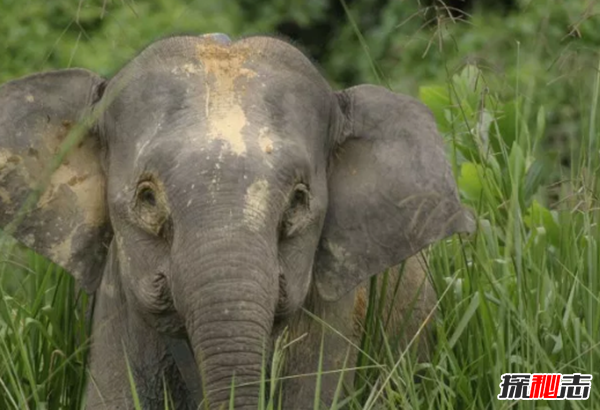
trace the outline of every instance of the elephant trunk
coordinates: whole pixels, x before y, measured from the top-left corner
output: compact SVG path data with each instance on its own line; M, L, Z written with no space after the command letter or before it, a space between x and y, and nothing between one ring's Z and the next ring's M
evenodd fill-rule
M207 259L195 264L196 271L188 275L183 290L180 311L185 319L188 336L198 364L203 386L204 396L212 410L229 402L234 382L234 409L256 409L258 405L261 375L265 355L270 345L269 340L273 323L277 292L277 275L264 257L265 252L244 252L244 257L216 252L203 252ZM226 249L241 249L228 243Z

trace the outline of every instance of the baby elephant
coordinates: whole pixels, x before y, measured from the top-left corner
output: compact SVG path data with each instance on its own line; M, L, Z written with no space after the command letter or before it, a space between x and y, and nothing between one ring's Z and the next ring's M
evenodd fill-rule
M233 42L223 34L166 38L149 46L109 80L82 69L68 69L31 75L0 86L0 227L32 249L44 255L74 275L86 291L95 292L90 377L87 390L87 409L133 409L128 364L144 409L162 409L165 386L178 409L196 408L200 401L209 408L256 409L259 402L261 374L276 337L287 327L289 340L299 338L288 351L284 375L316 373L323 339L323 371L341 369L351 343L360 344L359 323L364 315L370 277L404 261L434 241L470 229L471 219L459 202L455 183L432 115L420 102L377 86L361 85L335 92L309 60L297 48L274 38L252 37ZM390 313L399 318L415 296L418 300L403 340L410 339L435 303L423 270L413 258L403 275L398 306ZM315 391L315 377L286 378L282 383L283 409L312 409ZM338 375L322 378L320 398L326 404L333 401Z

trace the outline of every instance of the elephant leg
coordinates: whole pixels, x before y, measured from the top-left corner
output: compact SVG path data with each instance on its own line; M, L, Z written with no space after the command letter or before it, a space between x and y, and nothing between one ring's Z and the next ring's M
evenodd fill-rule
M427 275L426 262L422 255L417 255L408 259L403 266L399 266L389 269L387 276L379 275L377 279L378 289L377 294L379 298L384 298L383 309L381 319L385 327L385 333L388 341L398 341L399 352L405 351L407 347L415 349L420 360L428 360L430 354L433 328L432 324L437 302L437 296ZM386 280L385 289L381 288Z
M90 372L86 396L86 409L109 409L113 410L134 409L133 392L129 377L129 371L133 376L136 391L143 409L148 410L164 408L164 381L168 382L167 388L177 409L195 409L185 385L165 343L166 339L144 320L129 303L120 283L117 261L113 253L109 251L109 262L104 272L101 285L96 294L94 311L90 360Z
M354 371L342 369L353 367L356 361L360 339L357 334L354 317L355 291L335 302L324 302L317 296L316 289L309 293L304 311L298 312L288 323L289 334L288 341L294 341L286 351L286 365L284 375L288 378L283 381L283 409L313 410L317 390L317 378L316 374L319 370L319 363L321 358L321 373L318 390L320 401L326 409L330 407L341 379L346 387L342 386L339 400L343 399L344 388L352 386Z
M340 369L355 367L362 336L364 331L370 291L368 283L364 283L348 295L335 302L323 302L314 290L310 292L305 305L306 311L297 313L288 323L290 341L298 339L287 351L287 366L285 375L292 378L283 381L284 408L305 409L313 409L317 378L313 375L318 371L322 345L322 371L331 373L322 374L320 384L320 400L328 409L332 402L340 379ZM431 346L431 320L435 313L436 297L434 290L426 274L425 261L420 257L415 256L405 262L404 268L396 267L389 270L387 277L379 275L377 279L378 288L376 304L383 298L383 308L380 318L385 326L385 335L388 341L397 341L398 353L403 352L409 345L416 348L420 360L427 360ZM354 371L346 370L343 375L345 386L351 390L354 380ZM381 289L385 282L385 289Z
M108 265L104 273L100 287L96 292L94 302L90 358L90 372L87 386L86 403L86 409L102 409L106 408L123 409L132 408L133 402L127 374L127 366L124 351L129 336L128 331L128 313L125 295L119 285L116 271ZM114 254L108 256L114 258Z

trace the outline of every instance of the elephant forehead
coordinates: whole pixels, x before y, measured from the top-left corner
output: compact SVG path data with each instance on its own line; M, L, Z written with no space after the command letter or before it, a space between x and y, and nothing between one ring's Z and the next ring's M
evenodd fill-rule
M206 96L207 136L211 140L219 140L224 142L223 148L238 156L246 155L247 149L247 145L244 136L244 130L248 123L248 118L240 102L232 95L227 98L221 98L220 103L211 102L210 97L211 93L209 91Z
M288 174L307 173L312 161L308 153L307 147L299 144L295 141L282 138L269 127L265 126L250 132L251 126L245 132L247 155L239 156L228 148L227 142L209 137L202 133L194 134L170 140L164 140L157 144L141 148L146 152L140 157L139 166L156 164L161 173L177 175L179 171L190 172L198 178L207 179L210 175L213 182L226 181L232 181L245 182L255 177L266 176L279 176L283 178Z
M318 145L327 127L331 90L325 86L321 77L303 67L304 58L298 50L266 39L253 39L234 43L198 38L174 38L160 42L137 57L131 65L122 71L113 83L118 84L123 77L125 86L111 107L108 126L104 129L113 130L114 138L136 159L141 159L145 148L166 140L176 139L185 141L183 149L193 152L200 150L213 151L218 148L217 157L260 157L267 166L276 167L274 162L290 138L297 144Z
M213 78L210 87L215 94L223 94L228 98L235 89L235 84L237 80L246 80L257 76L257 72L245 66L247 63L257 58L257 56L252 54L252 50L247 47L225 44L212 40L199 43L196 47L197 56L202 67L205 75Z
M189 77L199 76L205 89L197 96L207 122L206 127L207 137L212 140L219 140L223 142L223 148L238 156L244 156L247 152L247 143L244 137L244 130L249 121L243 102L244 93L248 87L248 82L258 76L257 72L247 67L247 63L256 57L248 47L226 43L210 37L196 44L194 56L195 62L185 62L175 67L170 71L175 75Z
M242 206L246 209L242 217L251 226L256 226L257 218L264 216L267 201L280 202L287 199L288 187L302 175L308 175L313 165L306 148L269 134L264 127L257 132L257 136L248 143L248 155L238 156L222 148L224 141L211 141L200 135L196 137L198 141L190 144L191 137L166 140L158 144L151 144L143 149L145 153L138 162L132 180L135 185L140 175L150 173L163 182L168 197L179 202L173 206L188 208L203 204L210 207L232 201L232 207Z

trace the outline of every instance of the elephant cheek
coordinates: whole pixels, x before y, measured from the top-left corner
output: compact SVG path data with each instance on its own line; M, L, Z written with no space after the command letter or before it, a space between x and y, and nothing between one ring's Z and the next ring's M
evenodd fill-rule
M306 271L302 272L293 272L293 271L282 273L280 276L279 285L280 285L278 302L277 304L276 315L278 319L290 316L304 305L307 296L312 282L312 262Z

